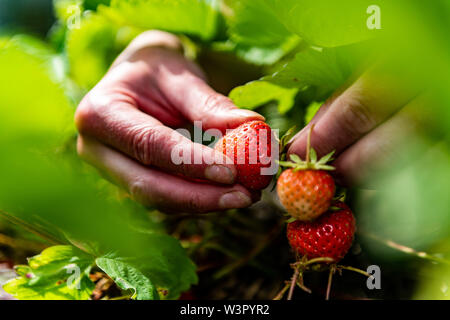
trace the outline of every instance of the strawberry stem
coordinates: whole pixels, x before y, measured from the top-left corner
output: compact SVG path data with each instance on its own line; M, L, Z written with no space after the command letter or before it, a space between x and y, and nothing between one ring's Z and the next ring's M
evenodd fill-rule
M297 285L304 291L310 294L312 293L312 291L304 285L303 278L303 274L300 274L299 278L297 282Z
M287 300L291 300L292 298L294 289L297 282L297 280L300 272L299 268L300 269L298 265L296 268L295 266L295 271L292 277L291 281L288 295Z
M273 299L274 300L281 300L285 293L290 287L291 283L287 281L285 284L285 285L282 289Z
M347 270L355 272L363 275L367 277L370 277L371 275L365 271L360 269L349 266L338 265L335 267L339 270Z
M334 274L336 270L336 265L331 265L330 267L328 281L326 295L326 300L329 300L331 290L332 280Z
M314 128L314 124L311 124L310 128L309 129L307 139L306 156L306 161L307 167L310 162L310 156L311 140L311 136L313 128Z
M319 263L327 263L334 262L334 259L333 259L329 257L320 257L312 259L311 259L307 261L302 263L305 267L312 264Z

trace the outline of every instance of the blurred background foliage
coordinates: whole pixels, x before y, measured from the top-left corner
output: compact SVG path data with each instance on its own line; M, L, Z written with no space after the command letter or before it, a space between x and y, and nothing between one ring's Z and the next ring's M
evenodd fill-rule
M429 2L414 0L385 1L381 0L314 1L306 0L57 0L15 0L2 0L0 4L0 141L2 152L0 159L0 216L44 238L47 244L71 244L96 256L113 251L134 258L149 250L148 233L195 236L198 231L209 230L210 226L187 220L184 232L172 224L172 220L155 212L150 214L78 160L75 150L76 134L72 119L75 108L82 96L100 80L114 59L136 35L145 30L155 28L179 34L192 56L231 68L238 63L247 65L233 75L239 85L228 94L241 107L254 109L265 115L270 125L283 133L295 123L299 128L309 121L322 102L335 90L380 58L396 79L392 86L412 88L430 93L429 105L418 113L417 118L426 119L428 126L401 147L409 161L393 161L389 169L378 173L374 179L382 181L383 187L375 191L352 189L347 193L358 220L357 244L350 261L362 264L380 264L388 282L402 272L410 282L404 291L395 289L388 283L378 298L449 298L450 274L450 155L448 129L450 125L450 3L444 0ZM268 192L265 204L240 214L263 216L271 223L280 219L279 211ZM196 281L189 270L179 282L149 273L163 287L173 287L175 297ZM375 4L381 8L381 30L368 30L366 8ZM182 239L182 244L198 264L206 259L197 246ZM177 249L168 236L166 252ZM190 264L185 261L172 272L183 274L182 268ZM226 221L232 224L237 214L232 212ZM238 258L228 251L227 261ZM208 238L203 233L201 242L204 246Z

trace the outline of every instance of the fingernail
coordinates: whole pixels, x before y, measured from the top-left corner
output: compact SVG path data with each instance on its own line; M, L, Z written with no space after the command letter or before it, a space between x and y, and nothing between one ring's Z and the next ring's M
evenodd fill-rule
M214 165L207 167L205 170L205 177L209 180L214 181L220 183L231 184L233 183L235 178L232 172L228 167L220 165Z
M228 112L228 115L230 112L233 116L234 115L241 117L250 118L254 118L264 120L266 119L261 115L260 114L250 110L240 109L233 109Z
M219 206L223 209L243 208L248 206L252 204L251 200L248 196L241 192L237 191L233 191L225 194L220 198L219 202Z

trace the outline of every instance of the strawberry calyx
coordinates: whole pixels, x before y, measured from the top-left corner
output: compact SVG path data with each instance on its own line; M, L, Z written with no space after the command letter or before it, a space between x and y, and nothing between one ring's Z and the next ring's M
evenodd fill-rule
M309 161L307 160L305 161L301 160L299 156L295 154L291 154L290 157L291 161L279 161L280 166L291 168L295 171L304 170L335 170L335 167L326 164L333 159L332 157L336 151L333 151L318 160L317 161L317 156L315 150L311 147L311 156Z
M317 154L315 150L311 146L311 134L315 124L312 124L308 132L307 140L306 155L306 159L304 162L297 154L290 154L290 161L278 161L279 165L285 167L291 168L295 171L304 170L332 170L336 169L332 166L326 164L330 161L333 160L334 150L321 158L317 160Z

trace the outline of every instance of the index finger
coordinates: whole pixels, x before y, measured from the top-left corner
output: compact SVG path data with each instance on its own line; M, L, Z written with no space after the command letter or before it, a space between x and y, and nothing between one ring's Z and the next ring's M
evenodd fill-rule
M334 150L339 153L378 126L411 100L415 96L409 91L403 90L394 76L390 76L377 69L372 69L365 73L341 94L329 103L326 108L317 114L310 123L315 123L313 135L311 137L311 144L316 150L319 155L324 155ZM294 153L303 157L306 153L306 142L309 123L293 140L288 150L289 154Z

